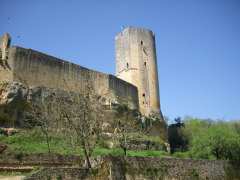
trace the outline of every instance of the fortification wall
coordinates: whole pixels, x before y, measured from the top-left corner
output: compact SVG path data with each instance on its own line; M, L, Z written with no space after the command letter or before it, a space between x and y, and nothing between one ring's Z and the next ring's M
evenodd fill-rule
M115 102L128 104L132 108L138 108L138 96L136 87L126 82L111 75L106 74L91 70L69 62L53 57L37 51L31 49L27 49L19 47L10 47L9 50L9 57L7 61L9 67L1 66L0 71L0 81L15 81L20 82L30 87L41 86L75 92L84 93L89 90L88 86L92 87L94 92L102 96L106 97L106 103L112 103L109 101L115 101Z

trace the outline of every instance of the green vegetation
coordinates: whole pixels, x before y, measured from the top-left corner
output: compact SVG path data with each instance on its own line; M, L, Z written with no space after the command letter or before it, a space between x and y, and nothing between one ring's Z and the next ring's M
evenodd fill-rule
M20 133L18 133L12 136L7 137L7 136L0 135L0 142L4 143L8 145L11 151L17 154L21 153L25 153L29 154L34 153L48 153L48 148L45 137L42 132L38 129L31 129L33 130L24 131L20 131ZM74 152L75 148L71 148L71 147L68 143L66 138L62 136L51 136L50 141L50 145L51 151L52 153L65 154L78 154L78 155L82 153L80 148L79 148L75 151Z
M240 160L240 122L228 122L205 120L189 118L182 121L176 120L176 124L170 126L171 130L168 132L171 133L169 137L176 137L170 139L171 146L173 151L173 156L183 158L209 159L219 159L236 160Z
M161 151L145 150L138 151L128 150L127 152L127 156L131 156L144 157L160 157L167 156L168 154L167 152ZM107 149L105 148L96 148L93 155L97 156L98 155L107 155L120 156L124 156L124 151L120 148Z
M7 177L12 176L24 176L30 174L28 173L18 172L10 171L12 172L6 171L0 171L0 176L9 176Z
M173 151L171 155L172 157L183 158L206 159L240 160L240 122L223 122L188 118L183 120L179 120L174 124L169 126L170 139L171 147ZM23 154L49 153L45 135L43 133L40 128L35 128L30 130L20 130L20 132L10 136L0 135L0 142L5 144L8 146L7 151L13 152L19 160ZM49 142L51 153L66 155L79 155L83 156L83 149L70 140L66 134L57 133L53 134L49 131ZM103 145L102 139L99 144L94 148L92 155L95 156L103 156L107 155L118 156L124 156L125 153L122 147L110 149ZM146 157L150 156L155 157L159 157L170 156L167 152L162 151L144 150L135 151L131 150L127 150L125 155L130 156ZM140 141L149 141L161 144L164 142L159 138L145 135L141 133L126 133L126 139Z
M8 145L10 150L16 154L16 159L20 159L23 154L46 153L48 153L48 148L45 137L41 131L40 129L34 129L30 130L24 131L23 130L16 134L12 136L7 137L7 136L0 135L0 142L4 143ZM51 153L55 153L65 155L69 154L74 155L79 155L83 156L83 152L81 148L79 147L74 147L74 148L68 143L69 139L65 139L67 138L62 136L51 135L50 142ZM154 151L148 150L138 151L128 150L127 152L127 156L133 156L146 157L150 156L155 157L161 157L169 154L163 151ZM102 156L106 155L119 156L123 156L124 152L121 148L117 148L109 149L101 147L100 148L99 146L95 148L93 152L93 156L97 156L101 155Z

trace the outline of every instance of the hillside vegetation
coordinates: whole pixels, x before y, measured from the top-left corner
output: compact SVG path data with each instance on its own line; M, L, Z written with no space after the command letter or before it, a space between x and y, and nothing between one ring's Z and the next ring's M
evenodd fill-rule
M206 120L194 118L186 118L182 120L179 118L175 118L175 124L170 125L168 133L169 135L169 141L171 148L171 152L173 156L178 157L188 158L207 159L212 159L235 160L240 160L240 122L238 121L227 122L221 121Z

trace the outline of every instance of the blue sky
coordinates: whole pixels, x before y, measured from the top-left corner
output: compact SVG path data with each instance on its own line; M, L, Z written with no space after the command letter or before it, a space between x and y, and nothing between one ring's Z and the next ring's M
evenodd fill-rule
M240 0L139 0L85 0L20 0L1 0L0 13L0 33L9 32L12 37L12 44L34 49L65 59L89 68L108 73L115 74L114 37L124 26L133 26L150 28L156 33L157 52L160 87L160 95L162 110L165 115L171 118L188 115L196 117L230 120L235 119L240 119Z

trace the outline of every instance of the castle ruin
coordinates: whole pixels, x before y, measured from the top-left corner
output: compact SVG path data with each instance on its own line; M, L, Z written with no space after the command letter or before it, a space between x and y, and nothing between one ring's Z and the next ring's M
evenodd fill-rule
M40 86L83 93L86 91L86 87L89 82L93 85L94 92L105 98L105 105L122 104L126 104L129 108L139 110L142 115L148 116L152 114L157 114L163 121L160 107L158 78L156 52L154 35L152 31L142 28L128 27L118 34L115 39L116 41L116 76L95 71L45 54L37 51L16 46L10 46L11 37L7 34L2 36L0 44L1 45L0 52L0 81L13 81L20 82L28 86L33 87Z

